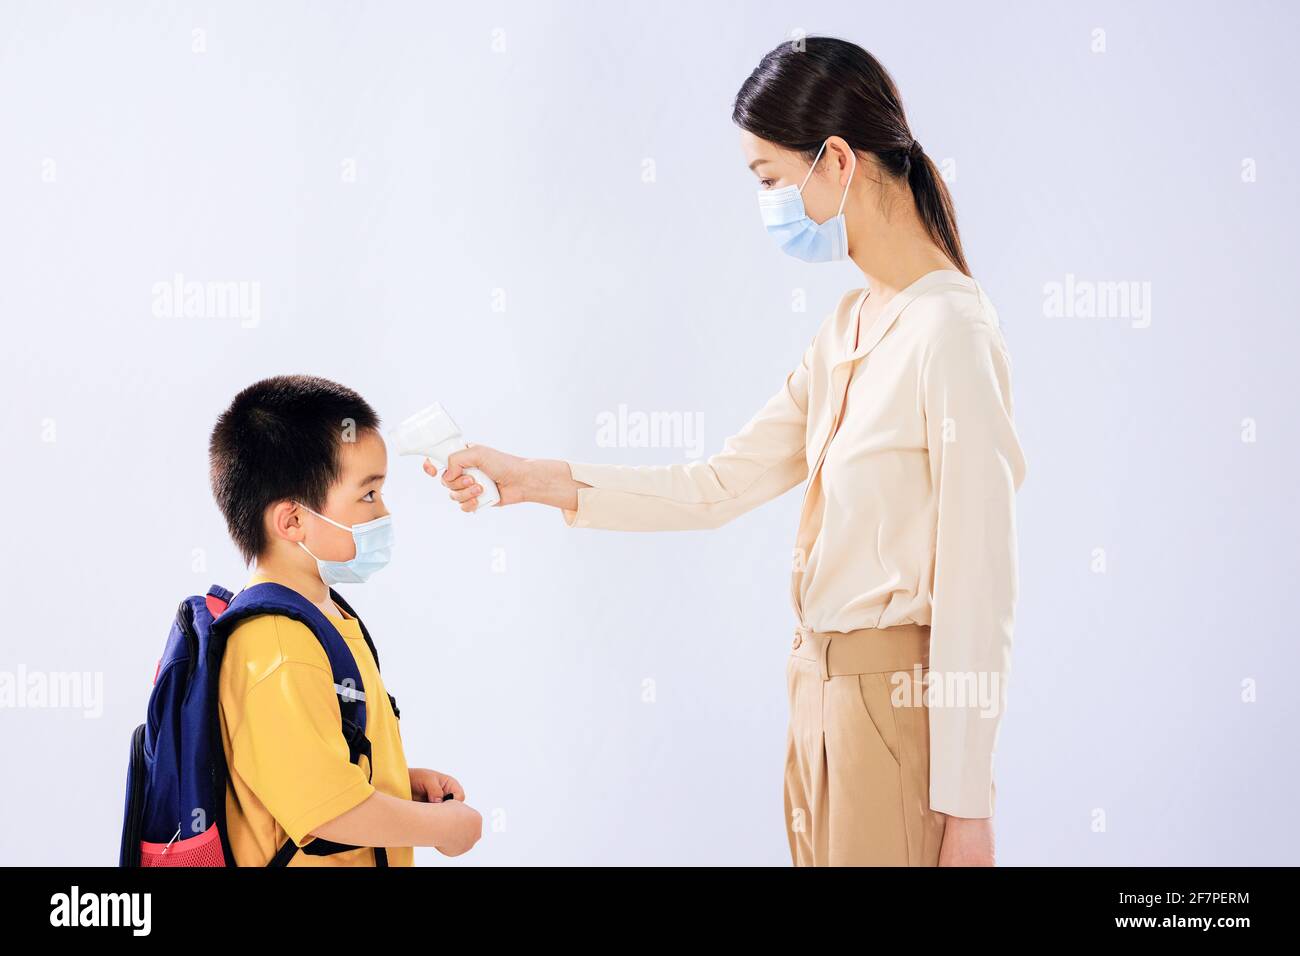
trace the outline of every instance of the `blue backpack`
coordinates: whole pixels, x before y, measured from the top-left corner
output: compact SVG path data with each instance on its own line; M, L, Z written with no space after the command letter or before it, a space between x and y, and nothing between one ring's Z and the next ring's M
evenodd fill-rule
M366 735L366 702L363 684L354 658L341 635L317 607L292 590L274 583L259 583L235 594L215 584L204 596L191 596L181 602L156 672L148 706L147 721L132 733L119 866L235 866L225 819L227 772L218 707L218 680L227 641L236 625L257 615L278 614L299 621L312 631L328 655L340 709L341 727L353 764L365 755L370 773L371 747ZM320 857L358 848L317 838L300 849L290 837L267 866L285 867L298 851ZM330 598L351 617L358 617L332 588ZM385 848L375 847L375 866L388 866ZM378 668L378 657L369 633L357 619ZM388 695L395 715L400 717L394 697Z

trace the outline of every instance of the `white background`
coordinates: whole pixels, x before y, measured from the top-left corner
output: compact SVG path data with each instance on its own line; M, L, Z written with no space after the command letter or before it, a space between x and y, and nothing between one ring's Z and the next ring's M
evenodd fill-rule
M520 454L625 463L685 461L682 448L599 448L596 417L619 409L701 414L708 455L775 391L841 293L862 283L850 265L810 266L782 256L763 233L729 111L734 93L764 52L799 29L860 42L892 69L925 150L947 164L971 267L998 307L1013 361L1017 420L1029 467L1019 499L1022 586L1010 694L997 759L1000 863L1296 863L1299 838L1287 821L1295 785L1296 310L1289 286L1295 271L1295 10L1286 4L1005 4L711 3L335 3L87 4L6 2L0 9L0 290L4 527L0 670L102 674L103 715L67 708L0 709L6 783L0 796L0 860L9 863L115 863L128 747L177 600L215 580L237 588L246 577L207 488L206 441L215 417L240 387L275 372L319 373L358 388L390 423L438 399L476 439ZM418 849L420 864L788 864L780 797L786 714L783 669L793 622L787 591L798 491L714 532L638 535L565 529L558 512L529 506L466 517L411 459L394 460L386 494L399 534L394 566L349 594L377 638L411 763L457 774L489 823L480 846L455 862ZM1151 283L1151 322L1046 316L1044 286L1066 278ZM260 319L155 317L152 287L175 276L259 284Z

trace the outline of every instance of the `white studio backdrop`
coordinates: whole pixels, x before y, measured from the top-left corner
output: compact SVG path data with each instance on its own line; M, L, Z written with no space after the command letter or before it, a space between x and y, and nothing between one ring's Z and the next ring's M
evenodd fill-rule
M850 266L810 266L782 256L764 235L730 115L731 97L764 52L801 31L852 39L878 55L898 80L915 133L949 178L973 270L998 307L1013 363L1017 421L1029 468L1019 499L1021 591L1010 694L997 757L999 861L1006 864L1294 864L1300 839L1277 816L1295 785L1296 379L1297 313L1286 290L1296 249L1295 8L1282 3L1010 4L708 3L4 3L0 8L0 303L5 522L0 673L87 676L86 706L47 706L21 694L0 710L7 783L0 798L2 863L115 863L129 732L140 720L170 617L182 595L246 578L207 487L206 441L215 417L239 388L271 373L318 373L359 389L390 424L434 400L444 403L473 440L529 456L630 463L683 461L713 452L779 387L827 312L861 278ZM418 864L788 864L780 789L786 725L784 666L793 624L787 586L799 491L711 533L621 534L566 529L557 511L527 506L465 516L411 459L392 459L387 494L399 539L394 565L348 595L368 622L399 703L408 762L456 774L487 821L482 843L455 862L417 849ZM629 425L657 412L689 428L654 448ZM184 289L235 293L186 310Z

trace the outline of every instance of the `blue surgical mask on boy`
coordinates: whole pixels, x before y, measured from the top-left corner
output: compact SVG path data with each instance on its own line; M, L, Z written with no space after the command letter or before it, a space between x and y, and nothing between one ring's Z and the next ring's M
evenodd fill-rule
M847 232L843 212L853 175L856 170L856 153L851 150L853 165L837 215L819 224L807 216L801 194L825 148L827 140L819 150L807 176L799 187L791 185L775 190L759 189L758 196L760 211L766 230L776 241L781 250L805 262L824 262L847 259Z
M316 560L320 576L327 586L344 583L363 583L376 571L380 570L389 563L394 539L391 515L386 515L376 519L350 526L341 524L299 503L301 507L332 525L351 532L356 549L354 557L347 561L329 561L316 558L302 541L298 545Z

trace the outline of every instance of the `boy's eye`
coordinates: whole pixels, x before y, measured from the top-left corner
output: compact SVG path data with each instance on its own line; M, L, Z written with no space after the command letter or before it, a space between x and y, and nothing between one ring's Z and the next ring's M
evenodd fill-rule
M375 501L375 497L376 492L372 490L363 496L362 500L368 503L372 503Z

